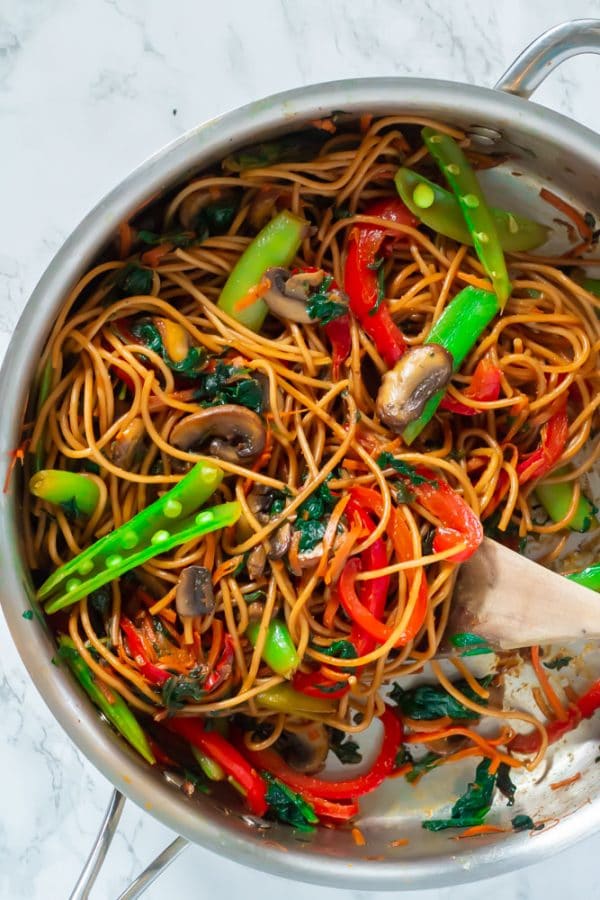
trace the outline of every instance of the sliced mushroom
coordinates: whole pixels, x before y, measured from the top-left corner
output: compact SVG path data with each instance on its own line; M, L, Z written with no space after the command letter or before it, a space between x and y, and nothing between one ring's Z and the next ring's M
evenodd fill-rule
M186 567L182 572L176 590L176 611L181 616L200 616L207 615L213 612L215 608L215 599L210 571L206 567L193 565Z
M266 485L256 484L249 493L247 497L247 501L251 512L262 524L266 524L270 518L270 510L273 500L273 489Z
M310 774L317 773L323 769L329 750L329 736L324 725L316 722L310 722L303 726L289 730L284 731L282 737L278 743L284 758L290 767L299 772Z
M399 432L408 424L419 417L428 399L448 384L452 375L453 363L452 356L439 344L426 344L407 351L394 367L383 376L376 403L378 415L383 423L392 430Z
M131 468L139 451L146 432L145 426L142 419L138 417L132 420L129 424L119 431L110 445L110 457L113 463L123 469L128 470Z
M286 321L309 324L312 320L306 308L306 304L309 297L310 289L318 287L326 276L325 272L319 269L314 272L303 272L292 275L288 269L277 267L266 269L264 276L270 281L270 287L262 297L273 314Z
M246 561L246 567L250 581L255 581L261 577L265 568L267 560L267 555L263 545L259 544L250 551Z
M266 432L260 417L254 412L240 405L228 404L215 407L211 407L189 415L180 420L171 432L170 440L173 445L183 450L202 449L208 442L208 448L202 451L218 458L235 463L253 461L263 452L266 439Z
M290 522L286 522L277 529L272 537L269 541L269 548L268 555L269 559L276 560L280 559L285 555L289 548L291 541L292 531Z
M249 209L248 220L254 229L260 231L278 212L279 201L281 200L281 205L288 205L284 202L291 197L291 192L282 186L272 186L259 188L250 205Z

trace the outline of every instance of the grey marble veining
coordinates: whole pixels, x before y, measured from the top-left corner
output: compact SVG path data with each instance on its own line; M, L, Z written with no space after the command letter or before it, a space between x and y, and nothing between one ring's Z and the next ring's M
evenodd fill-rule
M149 154L196 123L255 98L301 84L353 76L411 74L491 85L514 57L539 31L568 17L600 16L600 0L523 0L448 2L437 0L218 0L182 0L168 5L162 0L2 0L0 7L0 199L0 356L3 352L34 283L71 229L99 198ZM110 793L110 786L79 754L46 710L17 656L2 619L0 635L0 900L62 900L67 897L88 851ZM570 893L584 899L600 897L595 860L600 838L591 839L553 860L515 874L458 889L421 892L421 900L479 899L483 891L490 900L564 900ZM275 900L284 891L288 900L332 897L333 891L289 883L245 869L196 848L188 850L147 894L148 898L242 895L250 899ZM93 898L113 900L134 875L173 838L172 834L139 809L128 807ZM598 57L570 61L543 86L535 99L600 131L600 107L597 102ZM345 892L339 898L367 900L373 894Z

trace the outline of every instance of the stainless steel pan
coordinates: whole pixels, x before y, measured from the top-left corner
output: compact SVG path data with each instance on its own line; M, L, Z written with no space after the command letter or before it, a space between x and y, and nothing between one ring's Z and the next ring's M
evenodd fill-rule
M404 889L457 883L488 876L538 861L600 828L600 767L593 765L600 731L578 732L571 745L555 749L551 781L579 767L584 777L568 791L550 792L542 771L520 785L518 808L501 810L505 823L518 811L556 817L556 824L533 835L513 832L460 842L421 831L422 816L460 793L468 771L452 766L431 774L417 789L392 781L364 803L361 827L367 839L366 847L356 847L349 833L325 829L301 843L289 828L256 822L227 796L189 800L157 772L145 765L105 724L65 672L52 665L53 641L41 617L27 622L21 614L33 604L33 591L20 549L18 489L0 498L0 553L2 606L18 650L45 702L79 748L118 790L182 836L124 897L134 898L189 840L240 863L299 880L364 889ZM106 197L79 225L49 266L32 295L12 339L0 376L0 482L18 438L35 362L67 292L111 238L119 222L129 217L144 199L176 184L239 146L300 127L304 122L336 111L423 114L458 126L471 134L481 150L510 152L510 164L487 172L487 191L503 194L503 205L538 216L539 185L548 183L579 206L600 214L600 137L575 122L526 100L552 69L575 53L600 52L600 21L586 20L559 25L536 40L505 73L494 89L428 79L396 78L355 79L302 88L263 99L198 127L151 158ZM85 897L118 821L122 800L115 795L97 845L73 897ZM408 846L393 849L389 843L397 838L409 838Z

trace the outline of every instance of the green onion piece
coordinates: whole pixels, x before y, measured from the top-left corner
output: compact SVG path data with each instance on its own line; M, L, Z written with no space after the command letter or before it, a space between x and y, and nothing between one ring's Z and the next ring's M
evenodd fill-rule
M293 260L308 229L308 223L303 219L284 209L261 230L244 251L231 272L219 298L218 305L222 310L253 331L259 331L269 310L266 303L260 298L242 309L237 309L237 304L246 297L251 289L259 283L267 268L288 266Z
M36 403L36 413L38 417L42 408L50 393L52 381L53 370L51 356L49 356L43 368L39 384ZM33 463L34 471L37 472L43 468L44 462L44 445L47 428L44 426L37 444L33 450Z
M90 698L117 730L146 761L153 765L156 761L144 732L129 706L118 692L108 689L103 690L98 684L92 671L77 650L74 643L69 637L61 636L58 642L59 646L58 653L59 659L66 663Z
M96 508L100 494L100 490L96 482L88 476L61 470L40 470L31 477L29 484L30 492L41 499L54 505L61 506L76 515L90 516Z
M290 678L298 667L300 660L296 649L286 624L282 620L274 619L269 623L262 651L262 658L275 673ZM250 623L245 633L254 647L256 645L260 630L260 623L256 621Z
M257 694L255 698L257 703L260 707L280 712L295 714L331 714L335 707L335 702L327 699L307 695L295 690L289 683L283 683L267 689Z
M223 768L214 760L205 754L193 745L190 745L190 749L199 766L208 779L212 781L222 781L226 779L226 774Z
M577 572L572 573L566 576L570 580L580 585L595 591L600 591L600 564L595 564Z
M468 285L453 299L433 326L425 342L429 344L440 344L452 355L454 372L458 369L485 329L499 311L500 305L497 297L492 293ZM443 389L428 400L421 415L407 426L403 433L404 443L411 444L434 415L444 395Z
M456 197L463 215L473 239L473 245L486 273L490 278L501 306L504 307L512 289L495 223L475 174L462 150L450 136L427 127L422 130L423 139L431 155L437 163Z
M546 484L542 482L537 485L535 491L536 496L550 517L556 522L562 521L571 505L574 489L574 480L552 484ZM585 496L581 493L575 512L566 525L573 531L583 533L589 530L597 510ZM565 474L569 470L565 468L552 474L557 475Z
M473 238L456 197L450 192L430 181L411 169L400 167L395 176L395 184L401 198L410 211L419 218L422 223L433 230L460 243L473 246ZM490 211L502 249L508 252L526 251L539 247L547 241L550 229L534 221L504 210L490 207Z

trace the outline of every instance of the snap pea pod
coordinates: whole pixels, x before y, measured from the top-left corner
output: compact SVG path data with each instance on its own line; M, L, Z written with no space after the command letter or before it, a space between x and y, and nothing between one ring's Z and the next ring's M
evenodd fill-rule
M469 352L473 347L486 327L500 310L499 300L495 294L468 285L453 299L433 326L425 342L427 344L439 344L451 354L453 361L453 371L457 371ZM444 391L440 390L428 400L421 415L407 426L403 433L403 440L410 445L434 415L444 395Z
M422 129L422 135L428 150L437 163L448 182L457 199L469 230L473 238L473 244L484 269L491 280L501 306L504 306L511 292L511 286L502 249L494 221L476 176L461 148L450 136L428 127Z
M60 636L58 643L58 658L66 663L90 698L117 730L141 755L148 762L153 765L156 761L143 730L130 708L118 692L110 690L103 690L98 686L94 674L77 650L72 640L66 636Z
M580 585L595 591L600 591L600 564L595 564L577 572L572 573L566 576L570 580Z
M287 210L283 210L269 222L248 245L231 272L218 300L218 307L253 331L259 331L268 311L267 305L259 296L247 305L239 306L240 302L245 300L259 284L266 270L272 267L286 267L292 262L308 229L308 222Z
M424 224L435 231L460 243L472 246L474 241L455 195L410 169L402 167L397 172L394 179L399 195L406 206ZM538 247L546 242L550 229L534 221L501 209L490 207L490 211L502 249L508 252L527 251Z
M285 712L299 715L304 714L310 716L310 714L331 714L335 708L335 700L328 699L325 694L323 698L307 695L295 690L289 683L280 683L257 694L255 700L260 707L280 712Z
M51 387L53 369L51 362L51 357L49 356L45 364L41 375L36 403L36 413L38 416L43 406L49 395ZM33 449L33 466L35 473L43 468L44 461L44 445L46 432L46 428L44 428L35 447Z
M75 516L83 515L90 516L96 508L100 494L100 490L96 482L88 476L61 470L39 470L31 478L29 482L29 489L31 493L49 503L63 507L66 512L71 512Z
M275 673L282 675L286 678L290 678L297 668L300 662L296 648L286 624L280 620L274 619L269 623L262 651L262 658ZM260 630L260 622L251 622L245 633L254 647L256 644Z
M565 481L553 484L547 484L540 482L535 489L535 494L550 517L556 522L561 521L569 510L573 497L574 481ZM597 510L585 496L581 493L575 512L567 524L570 530L583 533L589 530ZM568 470L564 468L553 473L553 475L565 474Z
M119 576L121 565L129 563L144 548L152 550L149 558L167 549L163 540L156 540L156 533L171 535L169 531L177 519L180 531L184 526L183 520L200 507L216 489L224 476L221 469L209 463L199 462L184 477L181 481L159 499L114 531L105 536L54 572L40 588L38 595L41 601L60 590L65 595L69 590L67 605L89 592L88 585L102 572L107 576L96 585L99 586ZM125 572L139 563L126 564ZM59 607L54 599L52 611ZM85 577L85 582L80 581L81 576Z

